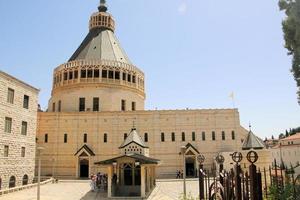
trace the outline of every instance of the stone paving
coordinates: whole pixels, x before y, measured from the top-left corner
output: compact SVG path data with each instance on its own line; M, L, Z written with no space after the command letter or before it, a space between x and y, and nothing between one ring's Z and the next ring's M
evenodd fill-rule
M60 182L56 184L49 184L41 186L41 200L103 200L107 200L106 196L107 195L101 192L90 192L89 181L71 181L67 182ZM182 180L157 180L157 187L153 191L148 199L149 200L178 200L183 191ZM36 200L36 188L32 188L27 190L17 192L1 196L0 195L0 200ZM190 194L195 197L198 195L198 182L195 180L187 180L187 194L191 193Z

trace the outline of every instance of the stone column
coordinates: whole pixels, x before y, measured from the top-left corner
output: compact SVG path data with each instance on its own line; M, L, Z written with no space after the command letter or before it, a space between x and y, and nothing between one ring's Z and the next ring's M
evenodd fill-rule
M109 166L108 169L108 188L107 192L108 198L111 198L112 196L112 166Z
M141 166L141 197L144 198L146 197L145 192L145 188L146 190L145 185L145 167L143 166Z

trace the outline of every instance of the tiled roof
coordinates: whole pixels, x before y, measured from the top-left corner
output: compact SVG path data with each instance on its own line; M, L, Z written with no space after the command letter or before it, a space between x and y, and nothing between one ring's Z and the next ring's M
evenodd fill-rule
M147 157L143 155L137 154L126 154L128 155L124 155L113 158L106 160L98 162L93 163L99 165L107 165L111 164L115 162L117 162L118 159L126 157L135 159L136 162L140 162L142 164L158 164L160 160L155 159L153 158Z
M244 150L257 149L261 149L265 148L265 144L264 143L261 139L254 135L252 131L250 130L242 146L243 151Z
M144 148L148 148L148 147L144 142L143 140L139 135L136 130L137 129L132 129L132 130L128 137L127 137L119 148L123 148L127 146L132 143L135 143L140 146Z
M295 134L285 138L281 139L281 141L290 140L300 139L300 133L297 133Z

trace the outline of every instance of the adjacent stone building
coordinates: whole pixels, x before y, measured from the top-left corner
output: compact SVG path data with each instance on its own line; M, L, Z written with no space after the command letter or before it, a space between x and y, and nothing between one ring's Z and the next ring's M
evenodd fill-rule
M204 167L209 169L213 167L214 159L219 152L228 152L240 150L247 132L240 124L238 109L206 109L184 110L154 110L150 111L144 110L144 102L146 97L145 88L145 74L131 62L115 36L115 22L113 18L108 12L104 1L100 1L99 11L90 16L89 33L67 63L61 65L54 69L52 95L49 101L48 112L38 112L38 143L45 148L42 160L42 174L68 178L88 177L90 173L106 172L106 168L94 164L95 162L112 158L119 155L118 147L125 140L134 124L144 141L151 151L151 156L162 161L156 171L156 177L176 177L176 170L182 169L182 157L179 153L182 146L188 146L186 161L187 175L192 177L196 175L198 165L196 157L200 153L206 156Z
M36 138L38 96L39 90L5 73L0 70L0 190L28 184L32 182L34 177L35 156Z

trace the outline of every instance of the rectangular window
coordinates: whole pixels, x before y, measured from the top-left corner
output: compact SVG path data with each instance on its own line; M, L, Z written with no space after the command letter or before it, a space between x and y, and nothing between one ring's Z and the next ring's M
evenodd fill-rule
M175 133L173 131L171 134L171 139L173 143L175 140Z
M85 133L83 138L83 142L86 143L87 143L87 134Z
M8 88L7 101L9 103L13 104L14 102L14 90L10 88Z
M95 78L99 78L100 75L99 70L100 69L95 69L94 72L94 76Z
M107 70L102 70L102 78L107 78Z
M205 141L206 137L205 139L205 132L202 132L202 141Z
M84 69L85 70L81 70L81 78L86 78L86 70Z
M215 139L215 133L216 132L212 131L212 138L213 142Z
M192 132L192 141L195 141L196 139L196 137L195 132Z
M73 71L70 71L69 74L69 79L72 80L73 78Z
M226 132L222 131L222 140L225 140L225 133Z
M66 71L64 74L64 80L67 80L68 78L68 73Z
M94 97L93 100L93 111L99 111L99 98L98 97Z
M136 109L136 102L132 102L132 111L135 111Z
M9 146L5 145L4 148L4 157L8 157L9 155Z
M120 72L119 71L115 71L115 78L116 80L120 80Z
M114 72L113 71L109 71L109 79L113 79L113 74Z
M122 76L123 81L126 81L126 78L127 74L125 73L123 73L123 78Z
M85 98L79 98L79 112L84 112L85 110Z
M163 132L161 134L161 142L165 142L165 136Z
M6 117L5 120L5 132L7 133L11 133L12 129L12 118Z
M68 139L68 135L66 134L64 134L64 143L67 143Z
M121 111L126 111L126 100L121 100Z
M55 103L55 101L52 105L52 112L55 112L55 106L56 108Z
M22 147L21 150L21 157L25 157L25 147Z
M61 112L61 100L59 100L58 105L58 112Z
M182 141L185 141L185 132L182 132Z
M78 71L76 71L78 70L74 71L74 79L77 79L78 77Z
M45 134L44 137L44 142L47 143L48 143L48 134Z
M23 121L22 122L21 134L23 135L27 135L27 122Z
M135 83L136 83L136 76L133 76L132 78L132 82Z
M145 133L144 136L144 141L147 142L148 142L148 133Z
M128 82L131 82L131 76L132 75L128 74L128 80L127 78Z
M23 108L28 109L29 107L29 96L25 95L24 94L23 103Z
M88 78L92 78L93 76L93 70L89 70L87 71L88 77Z
M233 130L231 134L232 134L232 140L235 140L235 132Z

